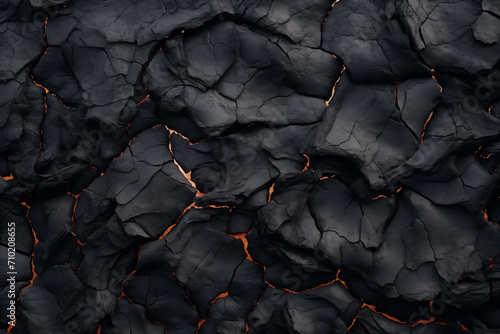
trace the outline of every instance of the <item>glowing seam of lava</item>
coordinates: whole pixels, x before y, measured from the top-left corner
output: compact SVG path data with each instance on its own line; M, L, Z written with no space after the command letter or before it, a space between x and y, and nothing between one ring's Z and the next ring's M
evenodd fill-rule
M321 284L312 288L302 290L298 291L291 290L287 288L278 288L273 285L270 283L265 279L264 279L267 285L272 288L281 290L294 294L299 294L303 292L308 291L315 290L322 287L330 285L336 282L340 282L347 290L348 288L345 282L339 278L339 276L341 269L338 269L335 279L329 282ZM266 267L262 267L264 268L264 272L266 271Z
M336 3L340 1L341 0L336 0L332 3L331 8L327 13L327 14L323 20L320 27L320 31L322 31L324 23L327 19L328 16L335 5Z
M483 213L483 216L489 223L497 225L500 225L499 223L494 222L490 220L487 213L487 209L485 209Z
M39 87L44 89L45 93L45 94L49 94L49 90L47 88L40 84L36 82L32 74L30 76L34 84Z
M250 260L250 261L254 262L254 261L250 254L248 250L248 241L246 238L246 236L250 233L243 233L229 234L228 232L228 235L236 239L238 239L242 241L243 242L244 250L246 254L246 259Z
M178 224L176 223L173 224L166 229L165 232L157 239L162 239L171 232L171 230ZM186 208L184 212L183 211L183 215L187 210L191 208L191 206L187 208Z
M147 94L145 98L139 102L138 101L137 106L145 102L150 96L150 94Z
M187 138L179 134L178 132L171 130L166 126L165 127L169 133L169 137L168 135L169 141L169 145L168 143L169 150L172 156L173 161L178 168L179 170L192 186L197 190L196 197L202 196L206 194L199 191L196 184L195 183L191 178L191 173L193 172L189 171L187 174L174 157L173 151L172 148L172 144L170 138L173 132L179 135L183 138L187 140L190 145L192 145Z
M19 203L27 208L26 215L26 217L32 230L34 238L33 252L31 256L31 260L30 262L32 270L32 275L33 273L32 279L30 280L28 285L20 289L18 296L17 301L19 301L19 297L21 293L21 291L27 288L32 285L34 280L37 276L36 272L35 271L33 260L34 260L34 255L35 247L38 243L39 241L33 228L33 226L28 216L30 208L31 207L24 202ZM9 334L14 327L14 325L10 325L7 330ZM18 323L17 322L17 319L16 317L14 324ZM17 310L17 306L16 304L16 308Z
M382 195L375 196L377 197L372 198L372 200L376 200L382 198L388 198L388 196L384 195L380 194ZM389 197L393 197L394 196L402 190L402 187L399 187L394 193L389 196Z
M427 125L431 119L434 113L434 111L432 111L429 115L425 123L424 124L423 131L422 133L420 142L422 143L424 139L425 132Z
M339 77L334 84L333 89L332 87L332 92L330 97L329 100L325 101L327 107L329 106L331 101L333 98L335 93L336 87L341 78L342 75L346 69L345 65L344 67L343 65L343 69L342 69L340 74ZM334 57L336 58L335 55Z
M307 160L307 162L305 166L302 171L303 172L309 169L314 172L314 171L310 166L310 159L308 155L304 154L303 155Z
M76 235L74 231L75 223L74 219L76 208L80 194L74 195L67 191L67 193L75 198L75 202L73 205L72 213L71 215L72 227L70 233L75 236L78 243L78 244L83 245L84 243L80 241L79 237Z
M271 200L271 197L274 192L275 183L273 183L269 189L268 202L268 204Z
M229 209L230 211L234 208L228 206L224 206L208 205L204 207L197 206L196 207L195 202L193 202L183 210L183 211L178 218L176 222L167 228L164 232L158 239L162 239L171 232L171 231L177 224L184 215L188 211L193 208L197 209L214 208L221 209L221 208L225 209Z
M435 318L433 317L427 320L420 320L412 324L402 321L394 317L382 312L376 310L376 306L364 303L363 303L359 310L358 314L353 320L348 329L349 330L352 328L356 321L359 316L360 313L363 308L368 308L375 313L383 316L388 319L401 324L407 325L411 327L414 327L418 325L423 324L435 323L441 325L445 325L447 324L441 322L437 322ZM432 303L431 306L432 308Z
M191 142L189 138L177 131L169 128L167 125L164 125L167 130L170 134L174 133L174 134L178 135L188 142L189 145L194 145L198 143L199 142L193 143Z
M212 304L217 300L224 297L228 296L228 290L224 291L226 292L220 294L217 296L212 300L211 300L207 306L207 310L210 308L211 304ZM200 329L204 322L206 322L208 315L207 316L207 317L200 319L200 321L198 323L198 327L196 333L198 333Z
M436 84L440 87L440 91L441 93L443 92L443 88L439 83L436 77L435 76L435 69L431 69L432 74L432 78L436 81Z

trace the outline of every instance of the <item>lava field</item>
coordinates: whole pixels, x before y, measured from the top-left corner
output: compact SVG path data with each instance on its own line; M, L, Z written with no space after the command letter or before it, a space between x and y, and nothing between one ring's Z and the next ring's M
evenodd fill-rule
M33 334L479 334L500 333L500 79L500 0L192 0L0 0L0 333Z

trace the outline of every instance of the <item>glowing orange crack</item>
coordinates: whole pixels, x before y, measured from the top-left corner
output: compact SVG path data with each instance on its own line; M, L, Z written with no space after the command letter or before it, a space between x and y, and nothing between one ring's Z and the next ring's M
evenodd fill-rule
M341 76L347 67L343 66L343 69L342 69L339 77L334 84L333 89L332 87L332 92L330 97L329 100L325 101L326 106L328 107L330 104L330 103L334 96L336 88L337 85L340 80ZM338 0L335 2L340 1ZM335 55L334 57L336 58Z
M495 103L489 107L488 112L490 115L492 111L492 108L497 104Z
M278 289L294 294L299 294L303 292L308 291L316 290L316 289L330 285L336 282L340 282L347 290L348 288L345 282L339 278L339 275L341 270L340 268L337 272L336 277L335 279L329 282L311 288L298 291L293 290L286 288L278 288L276 287L265 279L264 280L266 284L270 287L274 289ZM264 274L267 268L263 266L264 270Z
M183 138L187 140L190 145L192 145L191 144L188 139L177 132L168 128L166 125L165 127L169 132L169 137L168 135L169 141L169 145L168 143L169 150L172 156L173 161L178 168L179 170L188 181L197 191L196 196L199 197L205 195L205 193L200 192L197 187L197 186L193 180L192 182L191 175L192 172L190 170L187 174L174 157L173 151L172 148L172 144L170 138L173 132L179 135Z
M35 271L33 260L34 260L34 255L35 247L38 243L39 241L33 228L33 226L30 219L29 218L29 214L30 206L24 202L19 203L27 208L26 217L32 230L34 238L33 252L31 256L31 260L30 262L33 276L32 277L32 278L27 286L22 288L19 293L26 288L27 288L32 285L34 280L37 276L37 275Z
M212 305L218 299L226 297L229 295L228 291L222 293L210 301L207 306L207 311L210 307L210 305ZM202 325L207 321L208 315L206 318L202 319L198 322L198 328L196 331L197 334L200 329L201 325Z
M75 203L74 203L71 216L72 226L70 233L75 236L78 243L78 244L82 245L84 244L75 233L74 231L75 223L74 219L76 208L80 194L73 194L68 191L67 192L67 193L75 198Z
M443 87L440 85L439 84L437 78L435 76L435 69L431 69L432 74L432 78L436 81L436 83L440 88L441 94L443 91Z
M315 171L311 168L310 167L310 159L308 155L304 154L303 155L307 160L306 166L303 168L302 172L303 172L309 169L314 172Z
M268 200L268 204L271 200L271 197L274 191L274 189L275 183L273 183L270 188L269 191Z
M327 13L327 14L323 20L320 27L320 31L322 31L324 23L327 19L328 16L335 5L336 3L340 1L341 0L337 0L332 3L331 8ZM336 58L335 55L334 57Z
M178 224L176 223L168 227L165 231L159 238L159 239L163 239L166 235L168 235L173 228ZM188 211L186 210L192 207L188 207L184 212Z
M145 102L150 96L150 94L147 94L147 95L144 99L137 103L137 105L139 105Z
M423 131L422 133L420 142L422 143L424 139L425 132L427 125L432 117L434 112L433 110L428 117L425 123L424 124Z
M483 213L483 216L489 223L497 225L500 225L500 224L497 223L490 220L488 215L487 213L487 209L485 209Z
M46 94L50 92L49 91L47 88L40 84L36 82L33 76L34 75L30 75L31 78L34 84L39 87L43 88Z
M179 132L175 130L169 128L168 126L164 125L167 130L170 134L174 133L174 134L178 135L187 141L188 141L189 145L194 145L198 143L199 142L193 143L190 140L190 139Z
M376 306L364 303L361 305L358 315L354 318L348 329L349 330L351 329L359 316L360 313L363 308L368 308L375 313L376 313L383 316L388 319L398 323L414 327L420 324L426 324L434 322L435 323L441 325L445 325L445 323L440 322L436 322L434 317L432 317L428 320L420 320L413 324L411 324L407 323L387 314L376 310Z
M211 301L209 303L207 306L207 310L210 308L211 304L212 304L217 300L224 297L228 296L228 291L222 293L217 296ZM208 316L206 318L202 319L200 319L196 333L198 333L202 324L207 320Z
M388 196L382 195L382 194L377 196L373 198L372 199L372 200L376 200L382 198L388 198ZM401 187L397 189L394 193L389 196L389 197L393 197L394 196L398 193L401 192L402 188L403 187Z
M246 254L246 259L250 260L250 261L254 262L254 261L250 254L248 250L248 241L245 237L249 234L247 233L237 233L235 234L227 234L230 236L236 239L238 239L242 241L243 242L244 250Z

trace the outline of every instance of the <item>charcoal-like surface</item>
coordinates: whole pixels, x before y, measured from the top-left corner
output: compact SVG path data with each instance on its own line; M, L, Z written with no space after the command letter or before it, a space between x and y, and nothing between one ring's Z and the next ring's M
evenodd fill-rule
M0 308L0 333L35 334L211 334L215 333L294 334L411 334L500 333L500 187L499 183L500 123L500 6L497 0L187 0L12 0L0 3Z

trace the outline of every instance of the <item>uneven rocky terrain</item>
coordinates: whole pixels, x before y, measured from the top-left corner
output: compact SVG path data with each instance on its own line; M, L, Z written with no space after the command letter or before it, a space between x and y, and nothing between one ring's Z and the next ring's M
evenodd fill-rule
M4 310L0 317L0 333L35 334L215 334L342 334L381 334L500 333L500 131L500 1L491 0L236 0L1 0L0 11L0 310L9 307L7 273L8 221L16 224L16 326L11 326Z

